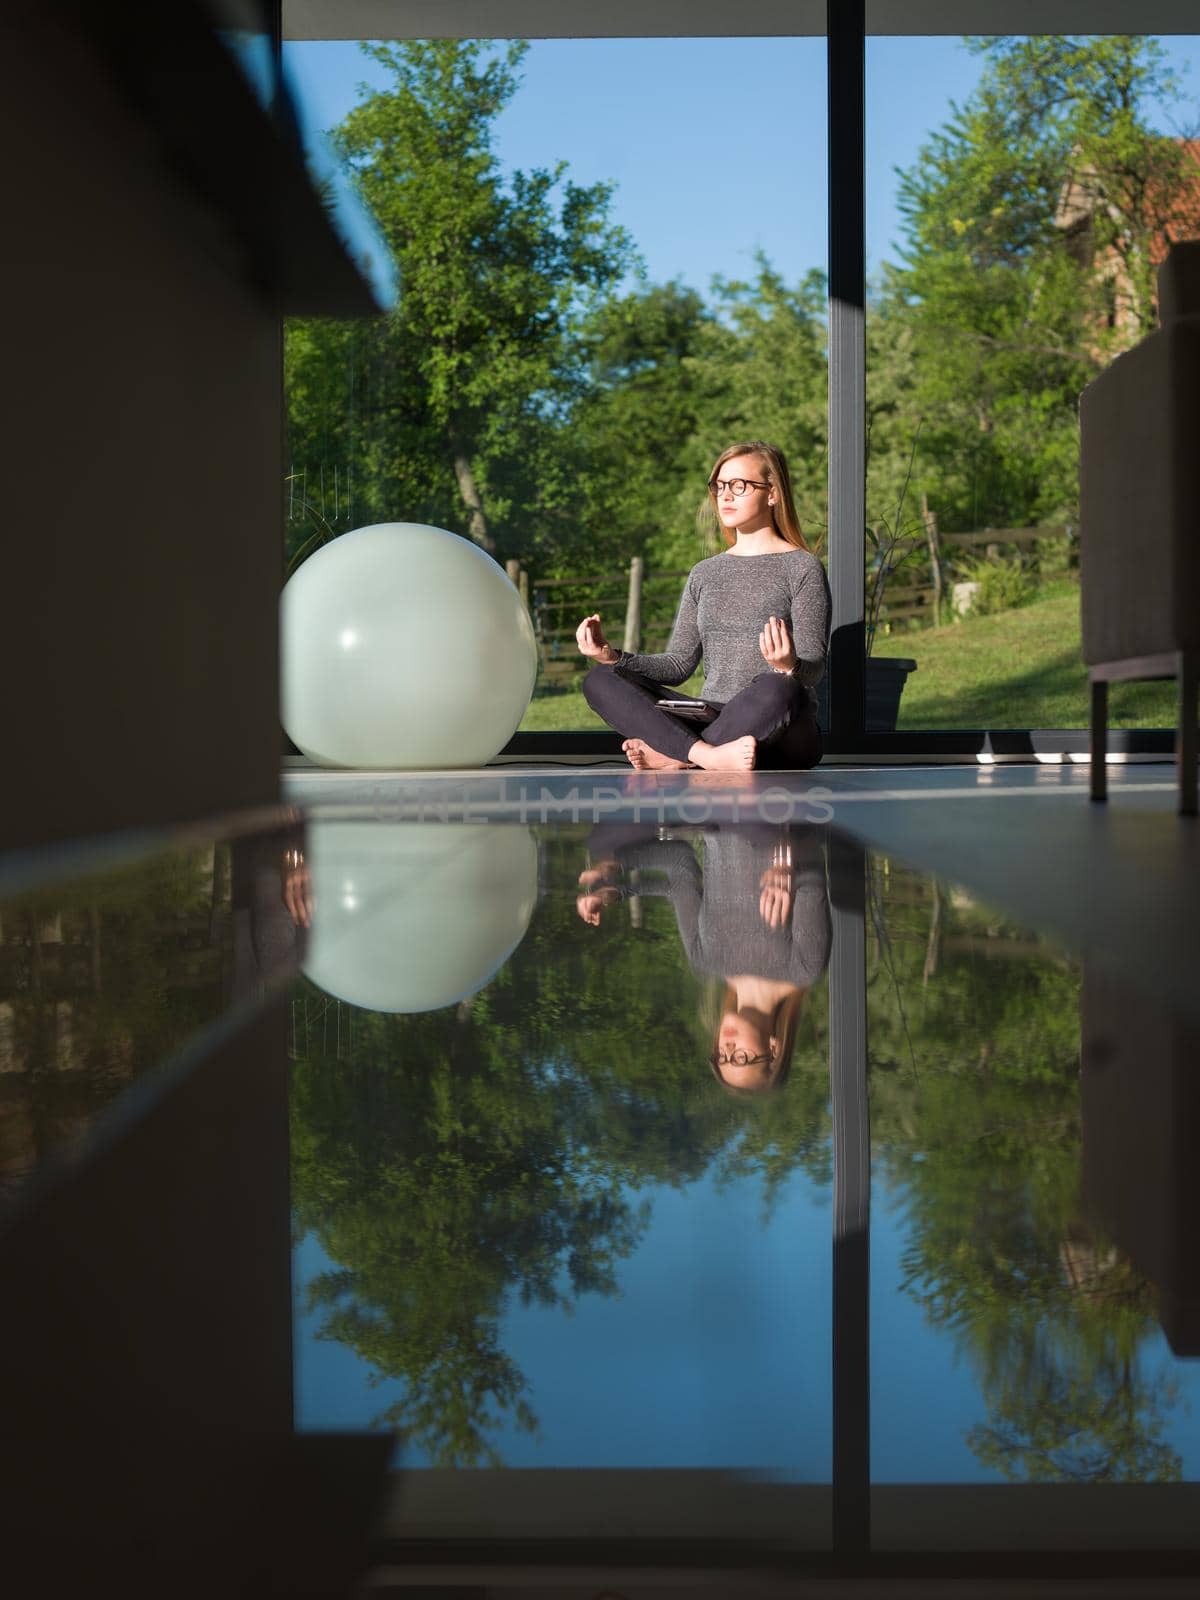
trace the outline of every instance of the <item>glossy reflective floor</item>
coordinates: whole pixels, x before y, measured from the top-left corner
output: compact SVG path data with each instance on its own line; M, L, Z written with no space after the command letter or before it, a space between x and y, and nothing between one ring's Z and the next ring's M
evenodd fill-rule
M385 1427L395 1432L398 1476L389 1530L398 1537L695 1536L805 1548L1078 1549L1192 1546L1200 1502L1200 1326L1189 1135L1197 1130L1189 1037L974 896L809 825L446 826L322 820L308 830L314 928L292 997L297 1416L301 1428ZM955 1505L931 1515L922 1485Z
M392 1484L376 1550L380 1559L544 1549L710 1552L714 1562L771 1558L830 1573L866 1562L903 1573L975 1552L1002 1571L1044 1554L1074 1571L1200 1571L1200 1252L1195 1241L1199 1123L1195 1022L1173 976L1158 992L1121 976L1085 942L1073 952L966 882L918 870L797 803L784 821L723 796L704 821L634 818L626 802L584 818L413 819L326 800L285 827L184 849L6 899L1 909L0 1053L5 1193L11 1201L46 1163L69 1161L104 1118L198 1033L283 986L291 1070L295 1428L305 1434L375 1429L394 1439Z

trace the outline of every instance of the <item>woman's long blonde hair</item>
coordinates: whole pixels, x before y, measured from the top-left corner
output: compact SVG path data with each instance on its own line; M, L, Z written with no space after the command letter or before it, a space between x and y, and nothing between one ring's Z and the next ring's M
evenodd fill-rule
M709 540L718 528L729 546L736 540L721 524L715 508L716 491L711 487L725 461L744 455L758 455L764 462L762 477L776 491L776 503L771 509L776 532L788 543L802 550L810 549L804 538L795 507L790 475L785 456L779 447L760 440L733 444L721 453L710 472L708 493L698 512L698 521Z
M735 1086L726 1081L716 1061L720 1022L725 1014L737 1010L737 992L726 979L717 991L720 997L710 1023L714 1043L708 1060L713 1075L727 1093L736 1098L750 1098L772 1094L782 1088L789 1074L799 1018L809 991L807 987L795 989L778 1002L772 1015L770 1033L777 1041L777 1049L771 1061L774 1072L769 1083L755 1088Z

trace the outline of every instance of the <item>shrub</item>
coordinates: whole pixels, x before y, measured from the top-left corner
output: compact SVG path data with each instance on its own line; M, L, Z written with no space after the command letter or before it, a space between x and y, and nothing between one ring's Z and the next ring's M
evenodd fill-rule
M978 583L979 587L971 609L971 615L983 616L1010 610L1028 603L1035 597L1037 586L1035 578L1018 557L961 561L956 564L955 575L958 581Z

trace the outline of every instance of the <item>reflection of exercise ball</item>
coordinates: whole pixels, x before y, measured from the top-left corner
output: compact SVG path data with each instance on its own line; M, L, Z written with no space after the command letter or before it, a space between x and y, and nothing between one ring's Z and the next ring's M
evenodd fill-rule
M412 523L388 523L366 527L338 537L309 558L286 584L281 601L283 724L296 745L319 765L401 768L482 766L507 743L528 707L538 667L530 615L503 569L471 542L440 529Z
M312 873L313 922L303 966L308 978L330 995L367 1010L406 1013L442 1009L474 993L487 983L523 938L537 895L537 852L530 830L519 826L313 821L308 826L306 850Z

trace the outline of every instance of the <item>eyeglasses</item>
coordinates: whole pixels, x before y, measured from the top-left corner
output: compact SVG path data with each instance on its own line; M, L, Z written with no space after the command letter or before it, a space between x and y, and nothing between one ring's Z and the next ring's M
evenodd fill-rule
M711 493L718 495L728 490L736 497L740 497L746 494L750 488L763 489L768 489L771 485L760 481L738 478L730 480L722 480L718 479L710 480L708 486Z
M772 1058L770 1053L751 1054L742 1048L727 1052L719 1048L712 1053L710 1060L713 1065L719 1067L733 1065L740 1067L762 1064L769 1064Z

